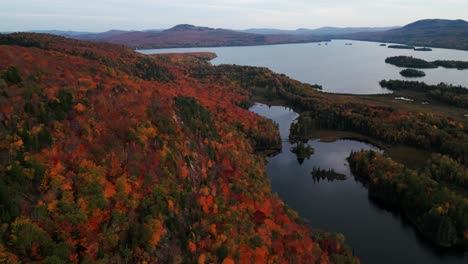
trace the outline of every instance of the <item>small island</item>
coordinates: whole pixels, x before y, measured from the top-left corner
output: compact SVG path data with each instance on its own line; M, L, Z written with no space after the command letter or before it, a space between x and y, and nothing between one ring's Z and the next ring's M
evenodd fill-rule
M432 49L430 48L425 47L419 48L413 46L405 45L389 45L388 48L397 49L405 49L417 51L432 51ZM381 46L385 46L385 44L381 44Z
M401 75L405 77L414 78L422 77L426 76L425 72L419 70L413 69L405 69L400 72Z
M467 69L468 69L468 61L462 61L444 60L437 60L433 62L435 65L446 68L455 68L460 70Z
M414 50L415 48L414 46L402 45L389 45L388 48L397 49L410 49Z
M414 48L415 51L432 51L432 49L430 48L425 47L421 48Z
M338 173L332 169L327 169L329 170L319 168L314 166L312 171L311 174L313 178L314 182L319 182L322 180L333 181L337 180L341 181L346 180L346 175L339 173Z
M433 68L437 68L438 66L430 62L410 56L397 56L393 57L390 57L385 60L386 63L394 65L398 67L415 68L424 68L428 69Z
M309 159L312 154L314 154L314 149L310 146L307 144L302 143L304 142L299 142L297 145L291 148L291 152L295 154L299 163L301 164L303 163L305 159Z
M380 46L388 46L385 44L380 44Z
M413 68L423 68L427 69L440 67L449 68L455 68L461 70L468 69L468 61L443 60L438 60L430 62L422 59L415 58L411 56L395 56L386 58L385 62L394 65L398 67Z

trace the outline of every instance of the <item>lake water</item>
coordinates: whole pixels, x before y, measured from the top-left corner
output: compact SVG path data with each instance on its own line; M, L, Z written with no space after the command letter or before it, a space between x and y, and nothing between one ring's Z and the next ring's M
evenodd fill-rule
M468 263L468 256L459 255L440 252L429 243L420 237L413 226L406 222L398 215L392 213L378 206L368 198L368 191L363 185L354 179L346 159L352 150L370 149L379 151L375 146L352 140L340 140L330 143L325 143L318 140L311 140L307 143L315 149L315 153L301 164L290 150L294 145L288 142L290 124L299 116L292 109L276 106L269 107L263 104L256 104L249 110L260 115L271 119L279 124L280 133L283 140L282 152L275 156L268 159L267 172L270 179L273 191L278 193L280 198L309 222L315 228L343 233L348 244L360 258L362 263L464 263ZM347 176L345 181L314 181L310 173L314 165L323 169L332 169Z
M335 93L368 94L386 93L390 91L380 87L379 82L384 79L403 79L424 81L430 84L436 84L444 82L468 87L468 70L446 69L440 67L436 69L424 69L427 77L419 78L403 78L399 73L402 69L384 62L387 57L401 55L412 56L430 61L437 60L459 60L468 61L468 51L464 51L444 49L434 49L430 52L394 49L379 46L379 43L371 42L343 40L333 40L326 45L321 43L292 44L264 46L200 48L140 50L144 54L184 52L214 52L219 56L211 62L215 65L224 64L232 64L267 67L276 72L285 74L293 78L306 83L323 85L324 91ZM353 45L344 45L351 42Z

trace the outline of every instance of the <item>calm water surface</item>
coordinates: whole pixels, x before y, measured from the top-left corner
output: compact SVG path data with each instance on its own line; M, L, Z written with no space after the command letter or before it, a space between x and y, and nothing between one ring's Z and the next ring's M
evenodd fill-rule
M139 50L146 54L201 51L214 52L219 56L211 62L216 65L223 64L232 64L267 67L276 72L285 74L293 78L307 83L323 85L324 91L336 93L368 94L385 93L389 91L380 87L379 82L384 79L410 79L401 76L399 73L402 69L384 62L386 58L390 56L407 55L431 61L436 60L461 60L468 61L468 51L463 51L444 49L434 49L430 52L393 49L379 46L379 43L371 42L343 40L334 40L327 45L315 43L262 46L173 49ZM426 77L413 79L433 84L444 82L468 87L468 70L446 69L440 67L436 69L425 69ZM350 42L354 45L344 45Z
M468 256L458 255L439 252L428 243L421 239L413 227L407 223L399 216L379 207L369 199L367 189L354 179L346 160L352 150L357 151L363 149L379 150L375 146L352 140L339 140L332 143L325 143L318 140L311 140L307 143L315 149L315 153L301 165L294 154L290 150L293 145L287 141L291 124L299 115L288 108L275 106L269 107L263 104L257 104L249 110L278 122L283 143L282 153L268 159L267 172L270 178L273 191L278 193L281 199L300 214L300 216L309 220L313 227L329 231L342 232L346 237L347 243L361 259L363 263L468 263ZM326 169L332 169L347 176L347 180L330 182L326 181L314 182L310 174L314 165Z

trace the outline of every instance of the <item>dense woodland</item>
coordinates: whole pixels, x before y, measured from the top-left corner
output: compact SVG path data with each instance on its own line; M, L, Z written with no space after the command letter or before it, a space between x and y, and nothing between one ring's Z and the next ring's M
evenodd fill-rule
M395 208L400 211L411 221L416 224L421 233L439 245L447 247L459 246L465 248L468 244L468 204L464 195L448 188L446 184L452 184L466 188L468 177L468 171L454 160L446 156L435 155L428 163L426 170L414 171L407 168L380 153L367 151L363 152L352 153L349 159L351 169L356 177L367 185L369 189L369 196L388 207Z
M200 73L197 65L205 65L210 54L144 56L124 47L107 44L96 44L39 34L0 35L0 168L0 262L85 263L91 262L112 263L136 262L149 263L262 263L267 260L272 263L359 263L345 244L343 235L320 232L314 233L271 191L264 167L264 157L255 152L269 146L277 148L281 143L277 126L270 121L246 110L252 93L241 87L241 81L219 82L213 78L193 78ZM276 78L285 79L269 72L264 82Z

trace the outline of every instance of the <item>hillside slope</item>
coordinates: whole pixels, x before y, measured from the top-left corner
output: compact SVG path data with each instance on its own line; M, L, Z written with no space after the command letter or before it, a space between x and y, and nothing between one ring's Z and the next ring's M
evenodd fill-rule
M77 36L78 39L91 40L121 44L133 48L170 48L193 47L228 46L236 46L259 45L289 43L312 42L323 40L323 38L312 36L273 35L269 35L253 34L223 29L217 29L205 27L198 27L190 25L179 25L161 32L142 31L124 32L121 34L108 34L104 33L93 36L89 35L85 36Z
M72 263L87 262L120 263L128 262L195 263L262 263L266 261L297 263L328 263L336 260L358 262L344 245L342 236L322 234L311 235L310 230L300 223L300 218L272 193L265 173L263 157L255 153L255 149L278 146L280 142L278 130L272 122L240 107L247 104L249 93L237 83L223 84L210 79L190 77L210 54L145 56L118 45L83 42L50 35L34 34L0 35L0 187L0 262L15 262ZM277 84L292 82L284 76L273 75Z
M383 42L399 43L418 46L426 46L464 50L468 50L468 22L463 20L426 19L414 22L401 28L380 32L368 32L345 35L341 36L342 38L360 40Z

